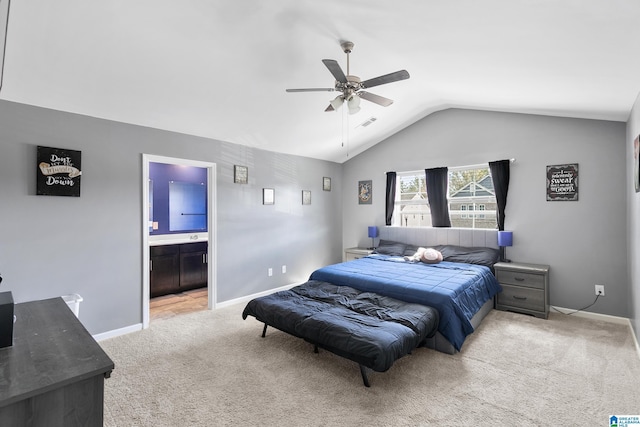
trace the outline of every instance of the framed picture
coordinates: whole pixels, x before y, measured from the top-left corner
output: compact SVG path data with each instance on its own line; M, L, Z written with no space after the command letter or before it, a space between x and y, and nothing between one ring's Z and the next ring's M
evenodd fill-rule
M248 167L244 166L236 165L234 165L234 183L245 184L249 183L248 182Z
M4 61L5 39L6 41L7 28L9 9L9 0L0 0L0 88L2 87L3 65Z
M331 191L331 178L329 177L323 177L323 191Z
M363 181L358 181L358 200L359 204L372 204L372 180L367 180Z
M82 174L81 167L81 152L74 150L37 146L37 180L36 178L37 195L66 196L80 197L80 179Z
M635 138L633 145L634 160L633 162L634 166L634 180L635 192L640 192L640 139L640 135Z
M263 204L266 205L273 205L275 202L275 190L272 188L263 188Z
M547 166L546 174L547 190L547 201L578 201L578 164L564 164L562 165L553 165Z
M307 190L302 190L302 204L305 205L310 205L311 203L311 191Z

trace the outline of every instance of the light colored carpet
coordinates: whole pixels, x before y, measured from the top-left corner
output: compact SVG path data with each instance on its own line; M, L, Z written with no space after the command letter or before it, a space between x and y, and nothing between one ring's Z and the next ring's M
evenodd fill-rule
M357 364L322 350L317 355L307 342L269 327L266 338L261 338L262 324L251 317L241 320L242 304L213 311L198 312L152 322L150 329L99 342L116 364L111 377L105 381L105 426L395 426L449 425L482 426L510 425L527 426L558 425L586 426L607 425L609 414L640 414L640 361L628 326L552 313L548 321L510 312L492 311L465 343L461 352L453 356L422 348L399 360L385 373L370 372L371 388L364 388Z

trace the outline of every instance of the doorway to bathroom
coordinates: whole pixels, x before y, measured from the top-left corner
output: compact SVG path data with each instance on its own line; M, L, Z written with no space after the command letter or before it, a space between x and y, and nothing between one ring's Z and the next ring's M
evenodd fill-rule
M143 154L143 175L142 179L143 207L142 211L143 239L143 283L142 302L143 328L148 328L153 308L153 319L167 317L193 310L214 308L216 299L216 243L215 222L216 163Z

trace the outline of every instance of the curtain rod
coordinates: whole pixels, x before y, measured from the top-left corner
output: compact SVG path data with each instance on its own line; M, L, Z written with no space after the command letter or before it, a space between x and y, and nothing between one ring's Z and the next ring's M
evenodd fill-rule
M455 166L447 167L450 169L462 169L462 168L466 169L479 168L487 166L489 162L485 163L473 165L457 166ZM399 172L402 174L411 174L415 172L419 172L420 170L416 171L407 171ZM516 158L511 158L507 160L509 160L510 164L512 164L516 162ZM391 172L392 171L387 171L387 172ZM386 175L386 171L385 174Z

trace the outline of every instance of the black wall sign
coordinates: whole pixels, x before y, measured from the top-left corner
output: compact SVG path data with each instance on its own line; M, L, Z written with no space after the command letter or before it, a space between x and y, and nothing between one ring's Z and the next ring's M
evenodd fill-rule
M71 196L76 197L80 197L81 159L81 151L38 146L37 149L37 195Z
M563 165L557 165L547 166L547 201L578 201L578 164L565 164Z

